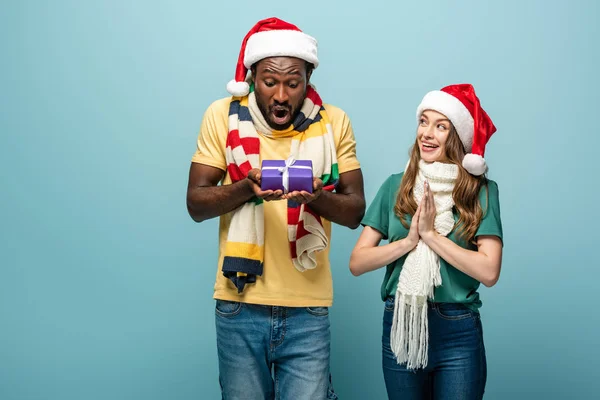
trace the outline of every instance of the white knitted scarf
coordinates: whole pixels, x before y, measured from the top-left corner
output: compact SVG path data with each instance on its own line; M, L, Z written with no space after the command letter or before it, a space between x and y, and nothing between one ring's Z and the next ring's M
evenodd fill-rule
M396 293L393 323L391 330L391 348L395 355L399 364L406 363L407 369L415 369L425 367L428 361L428 336L427 299L433 299L435 287L441 284L440 266L439 257L429 246L420 239L417 245L407 256L400 274ZM424 181L428 182L434 198L436 211L434 227L439 234L446 236L452 231L455 222L452 211L454 204L452 195L456 179L458 175L458 166L454 164L448 164L436 162L428 164L421 159L413 191L415 200L419 205L424 194Z

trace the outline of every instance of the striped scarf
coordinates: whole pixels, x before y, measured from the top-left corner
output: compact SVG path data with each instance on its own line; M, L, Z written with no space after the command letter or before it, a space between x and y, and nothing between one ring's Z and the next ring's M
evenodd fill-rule
M283 132L277 132L277 137L292 137L290 155L299 160L311 160L313 165L313 176L320 177L324 185L323 190L333 191L339 179L337 160L332 128L321 99L315 89L309 85L304 102L298 115L290 128ZM238 288L238 293L242 292L246 284L256 282L257 276L262 276L264 255L264 211L263 200L255 197L233 212L225 246L222 272ZM257 105L253 85L251 85L250 94L244 97L233 97L229 108L229 131L226 143L227 170L233 182L245 179L252 168L260 168L260 144L257 128L264 136L274 136ZM295 268L302 272L316 267L316 252L327 248L328 240L319 215L306 204L301 204L288 200L287 205L287 215L288 237L291 258Z

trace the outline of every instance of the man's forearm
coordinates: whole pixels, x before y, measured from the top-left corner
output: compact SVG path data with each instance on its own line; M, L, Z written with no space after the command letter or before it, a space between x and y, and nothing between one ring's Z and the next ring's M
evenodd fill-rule
M187 202L188 212L194 221L199 222L222 215L234 210L242 205L255 196L250 183L248 179L244 179L233 184L221 186L198 186L188 191Z
M365 202L358 194L345 194L323 191L318 198L308 205L321 216L334 223L354 229L358 227L364 215L365 209Z

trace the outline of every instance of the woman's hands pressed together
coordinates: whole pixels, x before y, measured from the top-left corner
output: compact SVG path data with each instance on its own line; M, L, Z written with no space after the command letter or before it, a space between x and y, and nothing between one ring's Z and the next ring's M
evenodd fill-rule
M418 228L419 236L424 240L436 234L434 227L434 225L436 214L436 209L433 194L429 186L428 182L425 182L424 187L424 194L420 204L419 203L420 213L418 209L415 215L419 214L418 221Z

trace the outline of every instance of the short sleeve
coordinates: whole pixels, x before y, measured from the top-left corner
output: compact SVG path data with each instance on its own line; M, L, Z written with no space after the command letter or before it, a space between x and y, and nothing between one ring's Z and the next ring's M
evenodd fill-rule
M342 173L358 169L361 167L357 157L356 142L352 125L348 116L344 111L337 107L327 105L326 110L331 121L337 153L336 152L339 172Z
M483 187L480 193L480 201L484 213L479 227L475 235L475 237L487 235L492 236L496 236L503 240L503 232L501 218L499 199L499 190L496 182L489 180L487 186L487 190Z
M197 141L197 148L192 158L192 162L203 164L218 168L224 171L226 170L226 163L225 150L228 131L227 123L228 107L228 101L222 99L211 104L206 111L203 117Z
M369 206L361 222L362 226L368 226L380 232L385 240L387 240L389 236L389 215L391 211L390 204L390 192L392 184L393 176L389 176L384 182L378 191L375 197Z

